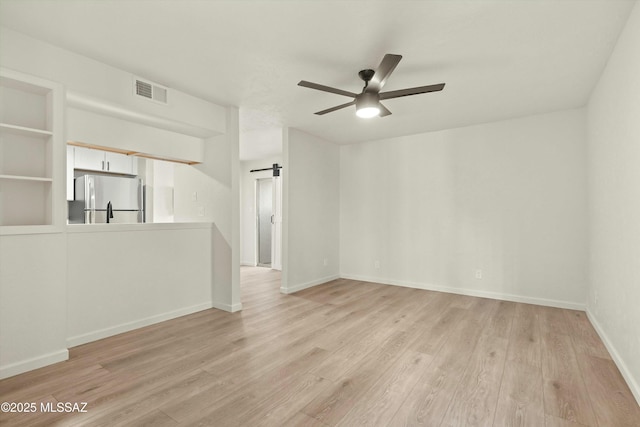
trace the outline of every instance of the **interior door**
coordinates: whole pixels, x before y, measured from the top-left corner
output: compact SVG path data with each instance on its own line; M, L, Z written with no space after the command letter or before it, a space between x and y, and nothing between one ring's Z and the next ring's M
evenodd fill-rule
M273 218L272 225L272 269L282 270L281 250L282 222L282 176L277 177L273 177L273 194L272 217Z
M257 265L265 267L271 267L272 263L272 226L273 204L273 183L272 178L266 178L264 179L258 179L256 183L256 194L257 246Z

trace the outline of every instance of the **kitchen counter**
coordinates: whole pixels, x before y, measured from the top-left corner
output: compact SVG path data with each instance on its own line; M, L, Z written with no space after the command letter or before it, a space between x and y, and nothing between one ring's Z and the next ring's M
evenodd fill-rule
M67 232L72 233L87 233L125 231L143 231L166 230L208 229L213 228L213 223L206 222L180 222L176 223L147 223L125 224L67 224Z

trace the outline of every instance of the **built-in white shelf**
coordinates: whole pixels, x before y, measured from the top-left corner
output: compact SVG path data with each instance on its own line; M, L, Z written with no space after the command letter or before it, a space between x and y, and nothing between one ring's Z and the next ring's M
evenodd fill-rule
M7 175L0 175L0 179L15 180L31 181L48 182L52 182L53 180L52 178L40 177L27 176Z
M0 69L0 234L27 234L56 232L62 229L64 214L64 156L62 86L57 83L4 68Z
M5 123L0 123L0 131L3 131L18 135L32 137L36 136L45 137L49 137L53 135L52 131L27 127L14 125Z

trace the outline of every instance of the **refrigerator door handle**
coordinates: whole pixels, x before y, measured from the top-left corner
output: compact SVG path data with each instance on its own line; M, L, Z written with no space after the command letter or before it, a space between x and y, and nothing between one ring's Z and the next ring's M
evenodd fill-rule
M95 184L93 176L85 176L85 202L87 206L89 216L88 223L94 223L96 218L95 211L96 210L95 203Z
M145 198L143 181L142 179L138 179L138 220L140 223L144 223L146 221L145 214Z

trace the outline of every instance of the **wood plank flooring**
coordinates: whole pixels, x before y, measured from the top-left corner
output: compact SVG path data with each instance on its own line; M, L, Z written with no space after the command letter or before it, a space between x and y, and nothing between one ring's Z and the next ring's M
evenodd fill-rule
M310 427L337 426L640 426L640 409L585 314L580 312L339 279L292 295L279 294L280 273L260 268L242 268L243 311L233 314L211 309L70 349L71 360L0 381L0 402L36 403L37 413L0 413L0 424L10 426L301 426ZM40 412L40 402L87 402L86 413Z

